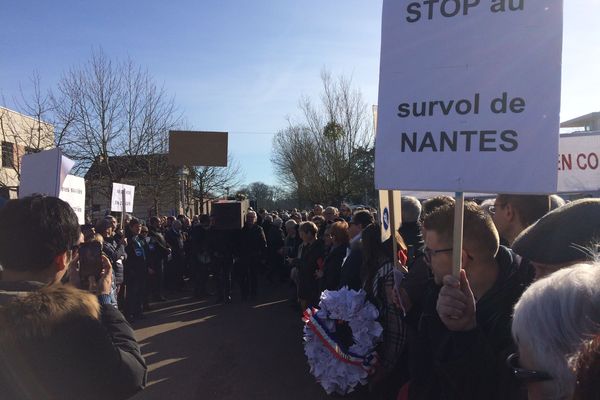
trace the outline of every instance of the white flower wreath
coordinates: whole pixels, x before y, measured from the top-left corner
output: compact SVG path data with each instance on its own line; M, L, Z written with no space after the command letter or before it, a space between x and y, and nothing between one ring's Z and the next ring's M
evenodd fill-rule
M320 298L319 309L307 309L304 313L304 350L310 366L310 371L328 394L334 393L345 394L352 392L358 384L366 384L368 377L377 361L377 355L374 350L382 334L383 328L377 320L378 314L376 307L366 300L366 294L363 290L357 291L345 287L337 291L324 291ZM346 349L336 334L338 322L347 322L352 334L353 345Z

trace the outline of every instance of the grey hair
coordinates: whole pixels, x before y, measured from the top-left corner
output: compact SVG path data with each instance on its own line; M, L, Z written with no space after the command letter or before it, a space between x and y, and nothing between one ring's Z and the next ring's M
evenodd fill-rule
M408 196L401 196L401 214L402 222L412 223L418 221L421 213L421 205L419 201L416 197Z
M550 399L571 399L575 386L575 376L569 365L569 359L579 349L583 342L598 332L600 325L600 263L577 264L569 268L562 269L532 284L524 293L515 308L512 326L512 334L520 350L527 349L534 369L545 371L552 376L554 380L542 383Z

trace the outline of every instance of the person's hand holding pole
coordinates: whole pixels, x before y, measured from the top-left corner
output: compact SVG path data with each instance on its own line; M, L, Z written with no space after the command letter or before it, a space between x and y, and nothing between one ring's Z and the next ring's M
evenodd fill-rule
M446 275L443 279L443 285L439 294L436 308L439 316L442 321L450 331L468 331L476 328L476 311L474 295L471 289L464 269L460 269L460 281L451 275Z

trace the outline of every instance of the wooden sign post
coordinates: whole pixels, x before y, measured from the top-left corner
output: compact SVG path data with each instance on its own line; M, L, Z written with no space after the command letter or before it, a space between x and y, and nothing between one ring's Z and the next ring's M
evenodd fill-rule
M460 271L462 267L462 258L463 236L464 214L464 192L455 192L455 211L454 218L453 241L453 276L460 279Z
M121 193L122 195L122 199L121 197L122 202L121 217L121 230L122 228L125 233L124 221L124 217L126 212L126 192L125 188L123 188Z

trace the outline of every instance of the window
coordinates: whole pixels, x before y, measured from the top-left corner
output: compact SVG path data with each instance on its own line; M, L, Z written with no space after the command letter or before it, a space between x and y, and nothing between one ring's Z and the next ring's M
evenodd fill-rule
M2 167L6 167L10 168L14 167L14 148L13 143L7 142L2 142Z

